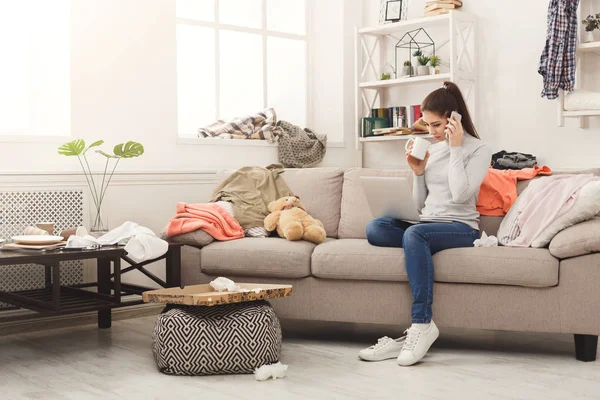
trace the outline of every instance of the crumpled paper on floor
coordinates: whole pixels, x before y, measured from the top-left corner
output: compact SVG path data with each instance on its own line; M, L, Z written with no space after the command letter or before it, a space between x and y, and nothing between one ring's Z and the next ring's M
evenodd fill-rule
M219 277L214 280L210 282L210 285L215 291L220 292L226 291L231 292L239 292L244 293L252 291L258 294L263 288L258 288L248 289L242 288L233 281L227 278L223 277Z
M482 234L480 239L476 239L473 243L475 247L493 247L498 246L498 238L492 235L493 236L488 236L485 231Z
M274 380L285 377L289 365L282 364L279 362L275 364L264 365L259 368L255 369L254 376L257 381L264 381L272 377Z

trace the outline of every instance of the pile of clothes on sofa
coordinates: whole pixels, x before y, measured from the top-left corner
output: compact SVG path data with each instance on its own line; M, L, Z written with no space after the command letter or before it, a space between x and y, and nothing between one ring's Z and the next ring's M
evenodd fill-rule
M481 186L477 204L477 211L483 216L492 216L503 217L497 235L498 242L502 245L518 247L546 247L555 235L565 228L592 218L600 213L600 176L583 173L573 174L563 173L552 175L552 170L547 166L539 167L535 156L523 153L507 152L503 150L493 155L488 173ZM532 181L518 194L517 186L519 181Z
M264 219L270 212L268 208L269 203L286 196L293 196L291 191L280 174L284 171L283 165L273 164L266 167L252 166L243 167L234 172L220 183L215 189L208 203L192 204L181 202L177 203L175 216L171 219L161 235L164 238L181 243L199 246L204 246L215 240L225 241L247 237L266 237L271 234L264 227Z

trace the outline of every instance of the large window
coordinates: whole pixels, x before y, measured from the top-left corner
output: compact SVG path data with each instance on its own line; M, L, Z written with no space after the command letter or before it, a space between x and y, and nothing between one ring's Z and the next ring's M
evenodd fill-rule
M18 135L61 136L70 135L70 57L69 0L0 0L0 135Z
M307 75L308 45L306 0L177 0L177 53L178 125L179 137L196 136L198 129L220 119L227 120L235 117L260 111L268 106L274 108L278 117L303 127L307 125L308 82Z

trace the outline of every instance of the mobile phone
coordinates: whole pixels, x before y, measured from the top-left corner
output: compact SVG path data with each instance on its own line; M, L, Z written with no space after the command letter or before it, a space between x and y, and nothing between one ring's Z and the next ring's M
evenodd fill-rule
M455 119L460 122L462 119L462 115L455 111L452 111L451 116L450 114L450 119ZM447 140L449 137L448 133L445 134Z

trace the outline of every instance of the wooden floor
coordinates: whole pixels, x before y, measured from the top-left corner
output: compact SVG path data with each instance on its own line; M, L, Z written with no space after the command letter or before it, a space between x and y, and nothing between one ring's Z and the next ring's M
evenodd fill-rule
M488 331L441 330L441 336L423 362L413 367L398 367L393 360L376 363L361 362L356 358L357 351L383 335L381 327L359 327L340 324L320 326L288 324L284 337L282 362L289 365L288 376L282 380L257 382L252 375L231 375L200 377L168 376L157 372L151 351L151 335L155 316L115 322L110 330L99 330L93 325L0 337L0 399L12 400L31 399L105 399L174 399L178 400L231 399L534 399L600 399L600 362L585 363L574 360L572 335L524 334Z

